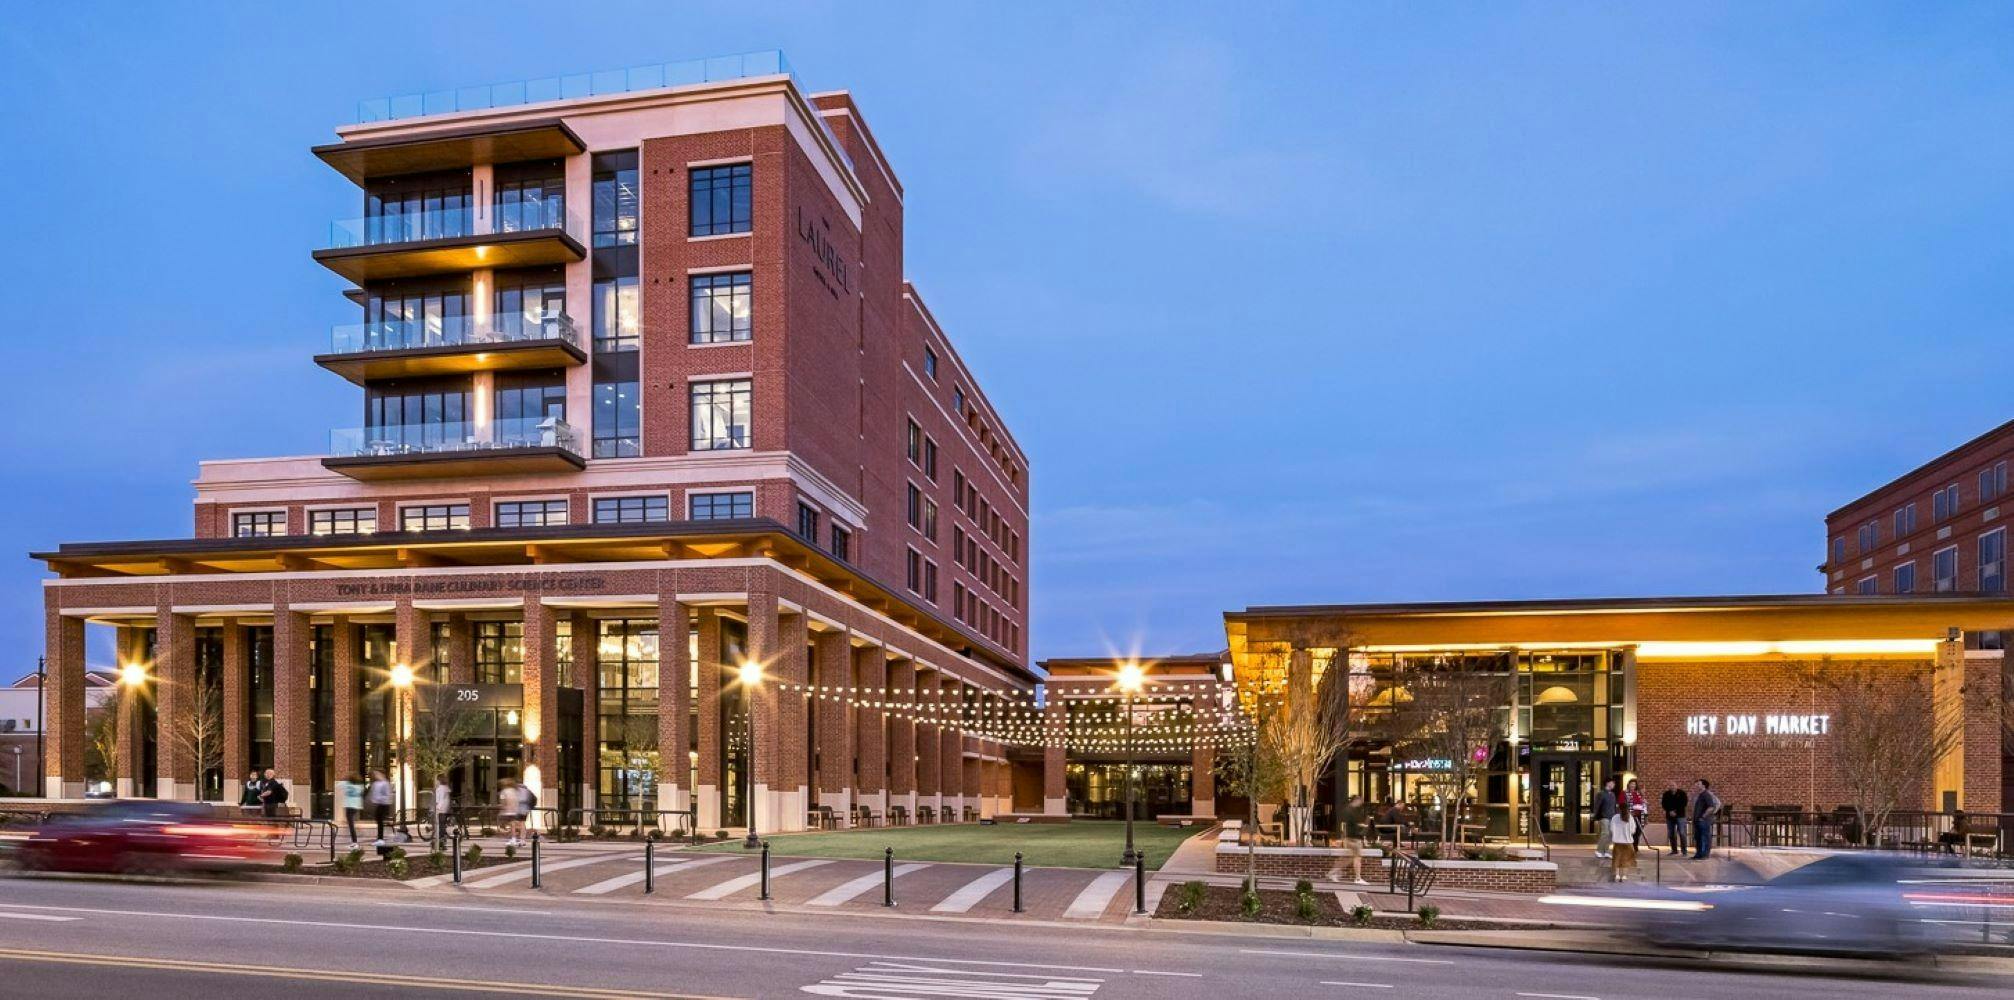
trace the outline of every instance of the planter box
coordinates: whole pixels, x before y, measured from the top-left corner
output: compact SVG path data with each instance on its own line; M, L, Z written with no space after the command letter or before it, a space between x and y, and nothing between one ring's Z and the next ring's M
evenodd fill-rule
M1424 862L1435 871L1435 887L1538 894L1550 893L1557 889L1557 865L1541 861L1484 861L1448 860ZM1349 851L1338 848L1298 847L1260 847L1254 852L1259 876L1317 880L1327 880L1350 865ZM1246 872L1247 848L1231 843L1219 843L1215 854L1215 871L1219 874L1241 875ZM1366 880L1381 882L1387 878L1386 860L1381 849L1367 848L1362 851Z

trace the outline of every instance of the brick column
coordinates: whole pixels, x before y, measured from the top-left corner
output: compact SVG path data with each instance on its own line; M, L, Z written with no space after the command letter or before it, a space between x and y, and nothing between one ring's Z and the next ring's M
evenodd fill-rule
M361 744L361 716L359 700L359 640L357 626L346 618L337 618L331 629L333 650L331 675L333 718L330 753L337 780L353 775L359 778L368 778L360 770Z
M62 615L55 600L61 588L48 588L45 594L44 720L46 756L40 765L44 773L44 795L53 798L81 798L86 790L86 765L88 738L85 711L85 620Z
M163 799L195 800L197 784L197 763L192 718L198 707L196 682L194 621L191 616L174 614L164 599L157 610L154 664L156 711L156 797ZM216 742L222 734L212 729L205 738Z
M1971 813L1993 813L2002 810L2003 724L2003 675L2006 654L1997 655L1968 655L1965 659L1963 690L1964 789L1961 806Z
M933 721L918 721L915 727L916 787L918 807L928 806L934 811L940 809L942 786L941 726L936 722L941 708L938 674L934 669L919 663L916 668L915 698L920 718Z
M249 650L244 627L236 621L226 620L221 627L221 685L223 709L223 775L224 797L228 803L237 804L251 766L251 722Z
M954 817L961 816L966 794L966 771L963 765L964 736L959 721L962 717L962 681L945 675L939 688L940 714L944 721L939 733L940 773L940 788L944 809L951 811Z
M887 729L886 712L877 705L887 699L888 662L885 649L878 645L853 649L853 682L860 705L852 710L856 749L854 781L857 799L872 809L876 816L885 816L887 804Z
M416 678L429 677L433 657L431 620L427 612L414 606L411 598L399 598L395 604L394 619L394 637L396 645L395 663L402 663L410 667Z
M447 677L450 684L475 684L474 626L466 614L456 613L448 617L448 649L435 652L445 657L448 665Z
M802 690L785 692L780 689L774 692L775 743L779 754L773 795L776 818L767 829L774 831L793 831L804 829L808 808L810 777L810 697ZM775 675L779 681L801 686L810 683L809 632L807 618L801 613L779 614Z
M699 637L697 644L698 683L697 687L698 707L697 734L698 772L693 794L698 797L700 829L711 831L721 828L722 738L720 722L720 703L722 678L721 651L721 619L713 609L702 607L697 610L696 625Z
M832 809L838 816L842 826L849 825L856 784L853 773L855 754L854 712L851 705L854 665L850 633L836 630L818 634L813 641L814 684L824 689L816 695L813 704L818 715L816 728L818 743L817 805Z
M1043 752L1043 801L1042 810L1045 815L1067 815L1067 743L1068 737L1067 706L1052 686L1044 711L1046 743Z
M579 801L585 808L595 808L599 789L601 735L599 728L599 623L584 611L575 610L569 617L571 653L570 676L571 686L582 692L582 730L583 786ZM611 734L620 738L626 734Z
M1209 743L1213 733L1205 727L1206 720L1213 719L1214 704L1208 700L1199 698L1191 700L1194 745L1192 749L1191 814L1198 816L1215 816L1214 783L1214 749Z
M748 595L746 656L763 667L764 681L741 691L748 713L750 738L753 742L752 781L753 793L748 804L751 816L760 831L776 832L778 815L773 803L773 791L783 784L782 762L785 755L778 723L778 698L774 682L782 672L778 605L774 594L752 593Z
M901 659L888 662L885 672L886 682L885 700L898 707L887 717L888 791L888 806L903 805L913 820L918 802L919 768L917 750L919 727L914 719L915 699L918 670L914 660Z
M410 668L416 687L403 691L394 691L391 701L393 714L387 721L387 741L395 749L403 736L407 737L415 730L414 693L421 680L431 676L433 635L430 616L425 610L417 608L410 598L400 598L395 601L394 618L395 665L402 664ZM398 755L393 757L395 773L390 775L396 791L396 810L420 809L420 788L431 789L433 776L415 773L410 761ZM557 804L545 801L541 792L541 804Z
M987 777L985 769L988 763L976 757L962 757L962 765L964 797L963 804L978 809L982 816L988 816L992 814L990 790L987 785Z
M291 794L289 804L303 816L312 815L311 734L312 698L309 681L313 670L310 646L313 630L308 614L292 611L283 601L274 608L274 758L276 777L284 783Z
M122 672L115 691L116 714L113 720L114 736L114 772L111 777L117 798L126 798L138 795L137 777L141 766L141 751L139 707L141 700L147 696L146 685L136 689L123 683L124 665L142 662L144 655L139 638L139 629L131 626L117 626L115 630L116 668ZM150 681L148 686L157 685L158 681Z
M522 681L524 706L521 721L524 742L525 782L534 792L541 808L560 806L558 791L562 777L559 772L558 745L559 741L558 682L555 613L533 594L527 596L524 608Z
M674 592L660 594L658 627L659 645L659 676L657 740L659 759L657 774L657 803L661 829L676 829L674 814L689 808L689 738L692 664L690 619L687 607L677 602Z

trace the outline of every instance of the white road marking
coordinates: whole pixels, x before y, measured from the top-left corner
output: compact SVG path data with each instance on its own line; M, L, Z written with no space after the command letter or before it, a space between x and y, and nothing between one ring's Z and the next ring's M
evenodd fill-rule
M378 901L373 900L372 905L393 907L437 909L468 913L512 915L551 915L552 911L534 909L487 907L459 904L443 904Z
M71 916L65 916L25 913L0 912L0 918L22 920L52 922L73 922L82 918Z
M1069 919L1095 919L1100 916L1123 885L1132 878L1132 873L1124 871L1111 871L1100 874L1077 896L1062 915Z
M690 900L719 900L740 891L756 885L761 879L762 874L758 871L729 880L686 896ZM834 863L829 859L794 862L770 868L771 880L799 871Z
M807 905L827 907L841 905L881 885L887 876L887 872L875 871L842 884L809 901ZM910 863L895 866L892 873L897 878L915 871L930 867L928 863Z
M520 932L239 916L203 913L177 913L11 903L0 903L0 908L180 920L193 920L279 926L296 926L346 930L541 941L564 941L578 943L834 958L1056 970L1070 972L1124 974L1126 969L1041 963L900 955L646 939L616 938L556 934L545 932Z
M966 884L932 907L930 912L953 913L967 912L991 893L1012 879L1014 873L1011 866L987 871Z
M838 997L926 997L985 998L989 1000L1083 1000L1093 995L1104 981L1100 979L1049 975L1031 976L878 962L799 988L802 993ZM1025 980L1004 982L1000 979Z
M639 870L623 874L576 890L573 894L595 895L606 894L644 881L644 873ZM653 878L660 878L669 873L680 872L701 866L733 860L732 855L704 858L684 859L654 866L652 872Z
M1203 974L1197 973L1151 970L1133 969L1131 974L1141 975L1195 978L1201 978Z
M1424 964L1451 965L1456 963L1452 960L1413 958L1357 954L1336 954L1256 949L1240 949L1240 953L1301 958L1396 962Z
M613 860L641 860L641 854L629 859L619 854L607 854L550 862L541 861L539 868L541 877L551 873ZM464 888L475 889L486 889L530 879L533 870L528 866L523 869L493 876L472 882L464 882Z
M1343 981L1320 981L1321 985L1363 988L1394 988L1393 984Z
M1597 997L1582 995L1527 992L1516 992L1516 996L1531 998L1538 998L1538 1000L1601 1000Z

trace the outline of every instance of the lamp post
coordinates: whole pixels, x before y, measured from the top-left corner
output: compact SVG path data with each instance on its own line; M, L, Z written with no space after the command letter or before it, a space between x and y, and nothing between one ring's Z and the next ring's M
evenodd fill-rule
M36 675L37 704L36 709L36 754L37 768L41 772L38 776L39 792L40 796L48 796L46 776L48 771L45 758L44 683L46 672L46 657L38 657ZM61 791L59 782L58 794L60 797Z
M1137 663L1129 661L1120 666L1118 685L1122 693L1126 720L1126 747L1124 791L1125 849L1122 859L1123 865L1132 866L1136 859L1134 832L1134 698L1143 687L1143 672Z
M738 677L744 689L744 721L746 756L744 763L745 783L744 805L747 821L747 831L743 847L748 850L758 849L760 845L757 829L754 772L756 758L754 716L756 710L755 693L759 686L763 672L761 664L753 660L746 660L739 666Z
M390 679L393 689L393 699L391 727L391 746L394 756L394 771L401 779L394 786L401 828L403 829L405 812L404 805L408 785L417 778L407 773L411 763L404 748L406 699L414 683L414 672L408 664L396 663L390 669Z

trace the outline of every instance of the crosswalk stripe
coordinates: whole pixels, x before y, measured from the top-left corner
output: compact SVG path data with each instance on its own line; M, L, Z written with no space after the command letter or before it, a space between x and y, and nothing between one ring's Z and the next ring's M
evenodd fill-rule
M760 871L734 878L689 895L684 898L696 900L718 900L755 885L760 882ZM772 880L787 874L833 863L831 859L793 862L772 868L770 873Z
M997 868L983 874L971 881L931 908L931 912L965 913L996 889L1013 878L1013 868Z
M832 889L809 901L808 906L838 906L882 884L887 873L881 871L875 871L851 880ZM907 863L894 867L893 876L898 878L909 873L929 867L928 863Z
M642 855L627 858L620 854L604 854L552 862L541 861L539 868L541 876L555 872L618 859L641 861ZM528 865L523 869L464 884L466 888L480 889L489 888L529 879L532 873Z
M1083 889L1062 915L1067 919L1095 919L1100 917L1120 888L1132 877L1132 873L1124 871L1109 871L1101 874Z
M600 895L641 883L644 878L643 872L639 870L623 874L576 890L573 894ZM733 860L732 856L684 859L654 866L652 870L654 877L661 878L670 873L683 871L707 865Z

